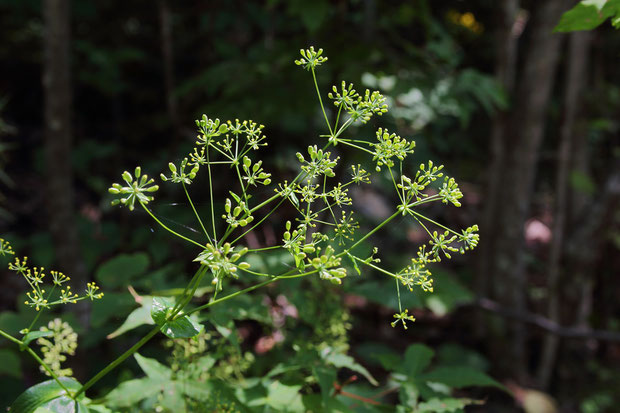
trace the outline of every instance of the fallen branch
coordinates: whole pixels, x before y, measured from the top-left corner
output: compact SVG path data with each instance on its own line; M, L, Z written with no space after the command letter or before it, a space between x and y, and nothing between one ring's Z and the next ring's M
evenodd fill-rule
M535 325L540 328L555 335L566 338L593 339L607 341L620 342L620 332L616 332L603 330L597 330L581 327L568 327L562 326L551 320L543 316L527 312L519 312L502 306L496 302L486 298L480 298L473 304L482 309L506 318L510 318L521 322Z

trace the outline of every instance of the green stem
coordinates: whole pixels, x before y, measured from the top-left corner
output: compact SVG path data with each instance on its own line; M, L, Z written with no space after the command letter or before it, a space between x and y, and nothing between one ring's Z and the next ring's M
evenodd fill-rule
M350 142L346 140L341 140L338 142L346 145L368 153L372 155L374 155L375 154L371 151L367 149Z
M120 364L126 359L132 355L136 352L154 336L160 331L160 326L156 326L146 335L141 339L133 346L107 366L103 369L87 382L75 393L73 397L74 399L87 390L97 382Z
M207 237L207 238L210 244L211 243L211 239L195 207L187 190L186 186L184 182L182 182L182 185L188 200L195 215L203 231Z
M59 378L51 369L36 353L36 352L29 347L26 347L26 351L45 369L56 382L66 393L71 399L75 400L78 394L72 395L68 388L59 380Z
M1 336L19 345L23 345L23 342L18 339L7 333L2 330L0 330L0 336Z
M327 125L331 136L334 136L332 128L327 116L326 113L322 100L318 85L314 68L312 66L311 70L315 87L320 104L321 108L323 114Z
M202 249L204 249L204 246L197 242L178 233L168 227L159 220L141 201L140 204L147 213L162 227L174 235L191 243L196 245Z
M183 316L192 314L192 313L200 311L222 302L243 294L247 293L267 285L277 281L281 278L279 277L275 277L269 280L268 280L247 288L228 295L219 299L214 300L208 303L193 309L183 314ZM181 317L178 314L177 317Z
M409 212L415 215L444 229L458 236L462 235L457 232L433 220L415 211L411 210Z
M364 241L373 234L391 221L402 213L400 211L396 211L396 212L382 222L370 231L348 248L335 256L340 257L346 254L352 250L357 246Z
M179 295L180 298L176 305L173 308L173 312L174 312L178 309L179 305L183 300L187 293L192 287L194 285L198 286L195 282L199 276L201 272L206 271L206 267L202 264L197 271L195 273L190 281L186 286L184 290L180 296Z
M215 220L214 204L213 189L212 176L211 167L209 163L209 149L208 146L206 152L207 160L207 164L209 183L210 205L211 216L212 220L213 238L213 243L217 243L216 225Z

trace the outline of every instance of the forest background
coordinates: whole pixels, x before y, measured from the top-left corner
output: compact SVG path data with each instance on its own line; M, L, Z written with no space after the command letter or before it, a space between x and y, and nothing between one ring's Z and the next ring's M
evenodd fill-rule
M135 217L110 206L106 188L139 159L146 170L156 171L195 139L194 121L203 113L222 119L249 118L265 125L271 143L266 156L274 174L287 175L287 161L324 131L311 86L293 62L300 47L323 47L331 59L318 78L325 87L346 78L361 86L377 88L390 98L391 114L372 121L416 140L419 160L436 159L460 180L466 197L460 210L430 211L448 222L461 226L479 223L482 239L475 253L440 266L434 295L413 297L408 304L418 320L404 334L390 328L390 302L383 289L352 285L337 292L345 312L351 315L347 330L352 353L363 357L375 340L400 351L412 343L425 343L434 349L449 345L460 357L475 357L491 376L518 389L537 388L555 397L563 411L612 412L620 403L620 333L619 224L620 164L619 129L620 100L619 33L608 22L593 30L554 34L562 14L576 4L568 0L526 1L401 1L361 0L174 2L116 2L0 0L0 234L39 265L59 268L84 284L95 277L107 293L100 308L81 307L71 322L84 338L83 351L113 353L132 337L111 343L106 338L133 308L128 285L159 289L158 276L173 284L173 262L187 257L143 216ZM40 380L36 369L3 343L0 349L0 406L8 403L28 385ZM9 330L19 317L25 287L19 279L2 274L0 325ZM397 251L410 255L426 237L417 227L397 226L380 242L398 259ZM102 276L102 267L116 257L137 257L145 259L152 282L141 274ZM356 192L355 196L368 206L365 219L372 221L384 216L388 199L381 187ZM185 209L171 203L156 211L170 223L184 222ZM518 411L517 402L502 392L489 391L487 403ZM248 242L267 243L274 233L257 234ZM86 375L97 369L93 362L75 368ZM105 313L106 306L120 313Z

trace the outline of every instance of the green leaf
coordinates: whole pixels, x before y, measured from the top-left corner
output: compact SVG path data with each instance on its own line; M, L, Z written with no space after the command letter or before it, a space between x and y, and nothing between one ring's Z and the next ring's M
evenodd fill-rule
M92 327L101 327L111 320L125 315L131 312L135 305L135 301L133 297L126 292L111 292L105 291L105 295L100 299L96 300L91 303L91 317L90 322Z
M0 375L6 375L11 376L18 379L22 379L21 367L21 363L20 358L16 352L11 349L4 348L0 350Z
M376 386L378 385L377 380L372 376L368 370L359 364L351 357L345 354L337 353L331 351L325 354L322 354L324 360L328 363L333 365L338 368L347 368L351 370L355 371L361 374L372 384Z
M444 316L458 306L473 302L474 297L471 291L460 283L454 275L448 272L435 271L434 278L434 292L430 294L423 293L423 298L426 306L437 316Z
M439 399L435 398L419 404L415 412L424 413L445 413L458 411L464 408L469 405L476 404L484 404L484 402L479 401L471 399L463 398L460 399L456 398L451 398Z
M124 381L113 390L105 396L106 404L110 408L129 407L134 406L141 401L154 395L160 392L168 381L160 381L147 378L143 378L141 379L137 379Z
M32 331L26 334L22 339L22 343L20 346L20 350L24 350L28 345L31 341L35 340L41 337L45 337L52 336L54 332L50 331L40 331L36 330L38 331Z
M146 253L136 253L132 254L121 254L107 261L100 265L95 274L95 278L106 288L122 287L128 285L131 279L143 274L148 268L150 260Z
M432 349L422 344L413 344L408 347L405 353L403 369L403 372L411 378L417 377L421 372L427 368L433 358L434 352Z
M170 322L165 323L161 328L161 332L168 337L173 339L182 338L191 338L196 336L202 331L204 327L199 323L193 320L186 315L180 318Z
M153 321L158 325L163 328L164 324L166 323L166 319L169 315L174 305L173 301L171 299L164 297L153 297L151 311L151 316Z
M76 401L65 395L49 401L50 402L45 403L37 408L34 413L45 413L49 412L58 413L88 413L89 409L83 404L79 401Z
M33 412L38 408L53 400L66 395L65 390L58 384L56 380L47 380L47 381L39 383L29 388L18 397L11 406L11 413L29 413ZM62 377L59 379L69 391L74 392L78 390L81 386L79 382L71 378Z
M151 358L144 357L135 352L134 357L143 371L149 378L157 380L161 380L170 379L172 374L171 370L167 367L156 360Z
M267 386L268 393L265 399L265 404L276 409L286 411L300 411L302 406L301 395L298 393L302 386L298 385L290 386L282 384L278 381L274 381Z
M333 385L336 380L336 370L327 368L323 366L318 366L312 369L314 377L317 379L321 392L323 406L325 409L328 405L332 392L334 388Z
M194 337L202 331L203 326L197 322L191 319L186 315L172 321L166 321L173 309L174 303L171 299L164 297L154 297L151 310L151 316L154 322L161 327L160 329L163 334L170 338L189 338Z
M612 17L612 24L617 28L617 23L620 18L620 0L583 0L571 9L563 14L559 23L554 29L554 32L562 32L586 30L591 30L597 27L601 24L608 18Z
M486 374L478 370L469 367L461 366L456 366L454 367L438 367L427 373L423 374L420 378L429 382L436 382L441 383L453 388L460 388L474 386L484 386L495 387L506 390L504 386Z
M149 325L153 325L154 323L151 313L153 301L153 297L147 296L142 296L141 307L134 309L128 316L121 326L106 337L110 339L117 337L126 332L145 324Z

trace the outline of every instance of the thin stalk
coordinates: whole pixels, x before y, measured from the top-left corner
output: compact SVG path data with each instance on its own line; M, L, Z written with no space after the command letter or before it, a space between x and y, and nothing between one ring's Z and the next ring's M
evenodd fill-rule
M180 297L185 297L187 293L195 284L197 288L198 283L196 281L199 277L201 273L202 272L206 271L206 267L202 264L192 277L190 281L186 286ZM179 306L179 303L183 300L181 299L173 308L173 312L176 311Z
M59 378L51 369L30 347L26 347L26 351L45 369L56 382L67 394L71 399L75 400L77 396L72 394L69 390L59 379Z
M350 141L345 140L341 140L338 142L343 144L357 149L368 153L372 155L374 155L375 154L371 151L367 149L355 144L350 142Z
M22 341L5 332L2 330L0 330L0 336L1 336L21 346L23 343Z
M191 243L196 245L202 249L204 249L204 246L197 242L178 233L168 227L159 220L141 201L140 204L147 213L162 227L174 235Z
M461 235L455 231L421 214L415 211L411 210L409 212L421 218L425 219L425 220L434 224L458 236Z
M212 178L211 167L209 163L209 148L208 146L206 152L207 160L207 164L209 183L210 204L210 208L212 221L213 237L214 243L217 243L217 237L215 219L214 205L213 188Z
M103 369L87 382L73 395L73 399L77 398L80 394L84 393L88 389L120 364L126 359L132 355L136 352L154 336L160 331L160 326L156 326L146 335L141 339L133 346L107 366Z
M311 70L315 87L321 108L323 114L327 125L331 136L334 136L332 128L327 116L322 100L314 68L312 66Z
M346 254L352 250L357 246L364 241L369 237L388 223L402 213L400 211L396 211L396 212L382 222L373 229L366 234L351 246L345 250L340 253L335 256L340 257Z
M184 182L182 182L182 185L187 198L196 217L203 231L207 237L207 238L210 244L211 243L211 239L196 209L188 192L186 186Z

